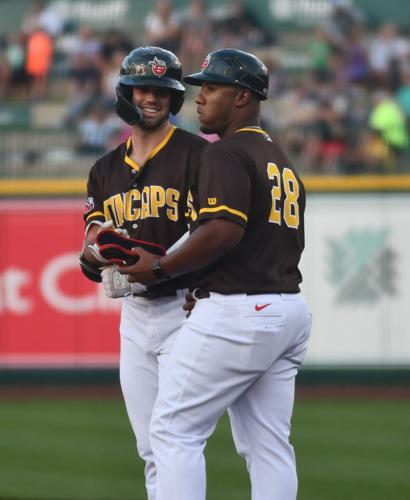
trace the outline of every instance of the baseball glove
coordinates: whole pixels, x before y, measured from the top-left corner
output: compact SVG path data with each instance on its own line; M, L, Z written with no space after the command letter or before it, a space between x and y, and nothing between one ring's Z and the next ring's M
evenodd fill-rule
M161 256L165 255L166 251L162 245L142 240L139 240L128 237L112 229L103 229L97 234L96 241L93 247L98 253L103 260L107 263L122 265L130 265L136 262L138 258L130 251L135 247L140 247L151 253Z

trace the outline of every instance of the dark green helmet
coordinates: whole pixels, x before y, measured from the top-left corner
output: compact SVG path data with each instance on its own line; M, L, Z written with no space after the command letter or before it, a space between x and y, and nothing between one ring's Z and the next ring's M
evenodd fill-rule
M243 87L253 91L256 96L259 100L266 100L268 92L269 80L268 72L266 66L258 58L251 54L240 50L230 48L217 50L208 54L201 66L201 72L186 76L183 80L187 84L200 86L203 82L222 83Z
M171 101L170 112L175 115L178 113L182 106L184 99L185 87L181 84L182 76L182 67L177 57L170 51L157 47L141 47L131 51L125 58L121 66L120 71L119 80L116 89L117 97L115 107L117 114L127 123L131 125L137 123L141 120L141 111L132 102L132 87L139 86L147 86L167 88L171 90Z

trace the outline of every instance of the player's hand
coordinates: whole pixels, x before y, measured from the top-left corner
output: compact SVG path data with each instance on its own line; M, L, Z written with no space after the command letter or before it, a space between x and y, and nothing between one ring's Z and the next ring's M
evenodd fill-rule
M141 283L148 286L154 284L158 281L152 270L153 265L158 259L158 255L150 253L139 247L131 249L131 253L139 259L136 263L129 266L122 266L117 270L122 274L129 274L128 281L131 283Z
M187 292L185 296L185 302L183 305L183 310L187 311L186 317L188 318L190 316L191 312L195 306L196 300L192 292Z

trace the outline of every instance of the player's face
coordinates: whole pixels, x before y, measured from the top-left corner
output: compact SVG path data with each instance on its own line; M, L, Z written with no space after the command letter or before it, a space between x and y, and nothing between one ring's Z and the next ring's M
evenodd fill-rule
M144 129L155 129L161 126L164 122L168 120L170 109L170 102L171 98L169 89L158 87L142 87L133 87L133 103L139 107L140 107L143 113L143 120L139 125Z
M233 103L238 90L234 86L212 83L208 83L204 82L201 87L201 90L196 99L198 117L201 131L205 133L216 133L222 136L233 117L234 106Z

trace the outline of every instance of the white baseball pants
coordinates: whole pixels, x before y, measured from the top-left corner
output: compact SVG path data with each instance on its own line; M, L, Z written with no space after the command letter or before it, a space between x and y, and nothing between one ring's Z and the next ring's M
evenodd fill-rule
M252 500L296 500L297 481L294 451L289 441L294 395L294 383L298 368L303 360L310 331L311 316L302 294L236 295L211 294L210 298L198 300L189 319L185 321L174 343L169 361L165 369L151 421L150 438L156 464L158 485L163 500L205 500L206 490L205 464L203 450L220 417L228 407L237 451L245 458L251 481Z
M159 387L162 383L163 373L176 333L180 330L182 322L185 318L185 313L182 308L184 300L185 291L178 291L178 297L167 297L151 300L135 297L127 297L123 299L120 328L121 338L120 365L120 382L128 414L137 442L137 449L140 456L145 462L145 478L148 500L159 500L156 491L156 471L152 452L149 440L149 428L153 406L156 399Z

